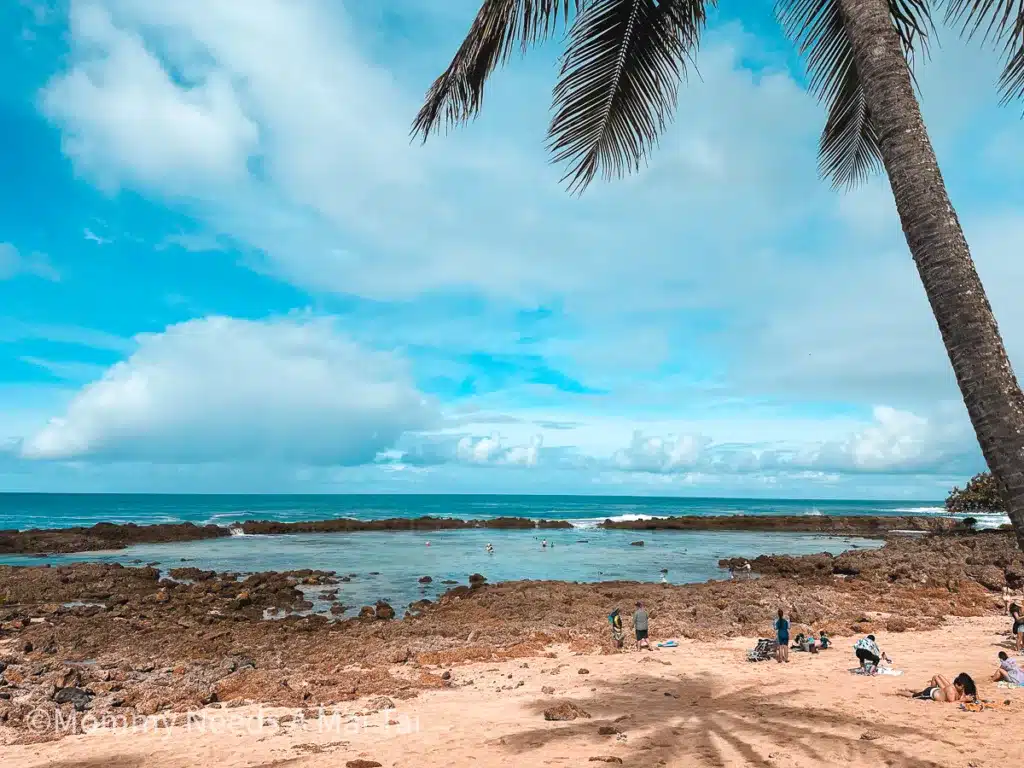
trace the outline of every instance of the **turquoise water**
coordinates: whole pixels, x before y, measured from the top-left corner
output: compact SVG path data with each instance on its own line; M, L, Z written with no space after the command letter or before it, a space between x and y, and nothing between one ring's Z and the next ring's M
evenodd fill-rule
M133 522L141 524L163 522L185 522L227 524L248 519L268 519L286 521L326 519L342 517L369 519L431 515L465 518L484 518L504 515L567 520L584 525L608 518L625 519L630 516L749 514L799 515L804 514L848 515L930 514L943 512L941 503L859 501L841 501L570 496L372 495L147 495L107 494L0 494L0 529L50 528L89 525L99 522Z
M163 570L183 565L233 572L314 568L356 575L351 582L340 585L339 600L355 608L385 598L400 608L421 597L436 598L447 586L440 583L448 578L464 584L471 573L483 573L491 582L526 579L552 579L587 582L612 580L661 581L681 583L728 577L716 566L720 557L753 557L765 553L800 554L878 546L877 541L796 533L604 531L595 526L605 518L624 520L673 515L925 515L942 513L941 504L896 502L528 496L321 495L317 496L4 494L0 496L0 529L50 528L89 525L99 522L134 523L184 522L228 524L249 519L290 521L338 518L373 519L430 515L477 519L501 516L569 520L574 529L535 531L475 530L421 533L403 532L269 536L237 536L209 541L138 546L110 553L84 553L43 558L7 556L0 563L31 564L102 560L127 564L158 562ZM424 587L417 583L422 575L434 580ZM487 542L494 544L494 555L485 552ZM631 546L630 542L643 539L644 547Z
M527 579L551 579L587 582L614 580L660 581L666 568L665 580L671 583L697 582L728 577L716 564L721 557L754 557L765 552L801 554L829 551L837 553L855 546L874 547L882 542L851 537L828 537L810 534L731 532L615 531L580 529L542 531L492 531L478 530L420 533L405 532L255 536L234 536L208 541L168 544L142 545L107 553L83 553L42 558L18 556L0 557L0 563L38 565L90 561L120 562L126 564L157 562L162 570L188 565L207 569L238 572L311 568L356 575L350 582L339 585L339 601L355 608L385 598L399 609L422 597L434 599L450 586L440 583L447 578L465 584L470 573L482 573L492 582ZM315 601L323 586L309 589L309 599ZM420 576L430 576L434 581L427 586L417 583ZM486 543L493 544L494 554L486 553ZM646 543L641 548L630 543L639 539Z

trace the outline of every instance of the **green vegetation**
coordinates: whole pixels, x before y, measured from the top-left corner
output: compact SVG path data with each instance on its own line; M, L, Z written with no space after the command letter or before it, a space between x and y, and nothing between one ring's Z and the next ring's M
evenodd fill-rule
M952 513L960 513L974 511L984 511L993 512L1006 511L1009 505L1005 492L999 485L990 472L984 472L974 476L967 484L964 489L954 487L945 501L945 508Z

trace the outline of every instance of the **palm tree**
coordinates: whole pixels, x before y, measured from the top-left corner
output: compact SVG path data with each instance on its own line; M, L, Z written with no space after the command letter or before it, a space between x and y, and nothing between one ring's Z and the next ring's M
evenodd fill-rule
M786 31L806 57L812 93L827 106L827 120L820 139L820 170L838 188L856 184L881 167L887 173L910 252L917 266L984 456L1009 501L1008 511L1020 545L1024 549L1024 396L1013 372L994 317L945 186L916 98L911 65L915 52L925 52L932 25L933 0L780 0L777 12ZM554 90L554 114L548 134L554 162L569 164L564 179L573 193L581 193L599 172L607 179L637 170L674 114L678 89L705 26L707 7L717 0L485 0L449 67L431 86L412 130L425 141L433 131L469 121L480 111L486 79L518 48L525 50L567 25L569 30L560 76ZM1000 82L1005 100L1024 96L1024 4L1019 0L949 0L946 18L959 24L967 35L984 29L986 39L1003 45L1008 60Z

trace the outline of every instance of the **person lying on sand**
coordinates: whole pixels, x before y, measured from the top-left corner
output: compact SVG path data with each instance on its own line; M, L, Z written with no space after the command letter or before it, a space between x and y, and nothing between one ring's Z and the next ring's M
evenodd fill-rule
M891 664L891 660L878 646L874 635L869 635L854 643L855 654L859 661L860 668L867 670L871 674L876 674L878 666L883 659L887 662Z
M1016 685L1024 686L1024 670L1021 670L1017 663L1016 659L1010 659L1005 651L999 651L998 656L1000 662L991 679L994 683L1002 681Z
M935 675L929 682L927 687L919 692L905 691L901 693L915 699L942 702L955 703L972 702L976 701L978 695L975 683L967 673L961 673L951 682L942 675Z

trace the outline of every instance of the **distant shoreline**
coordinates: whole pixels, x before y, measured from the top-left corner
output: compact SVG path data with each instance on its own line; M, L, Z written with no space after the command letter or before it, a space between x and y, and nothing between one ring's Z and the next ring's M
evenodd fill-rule
M269 535L406 531L424 532L466 530L551 530L576 528L570 521L511 517L487 519L463 519L425 516L416 518L391 518L376 520L337 519L290 522L249 520L229 526L187 523L166 523L149 525L100 523L90 527L0 531L0 554L17 555L59 554L121 549L134 545L206 540L231 536L233 531L251 535ZM902 531L925 533L949 532L963 527L959 519L945 515L892 516L878 515L685 515L647 519L618 521L607 519L597 525L597 529L649 531L659 530L784 532L883 537Z

